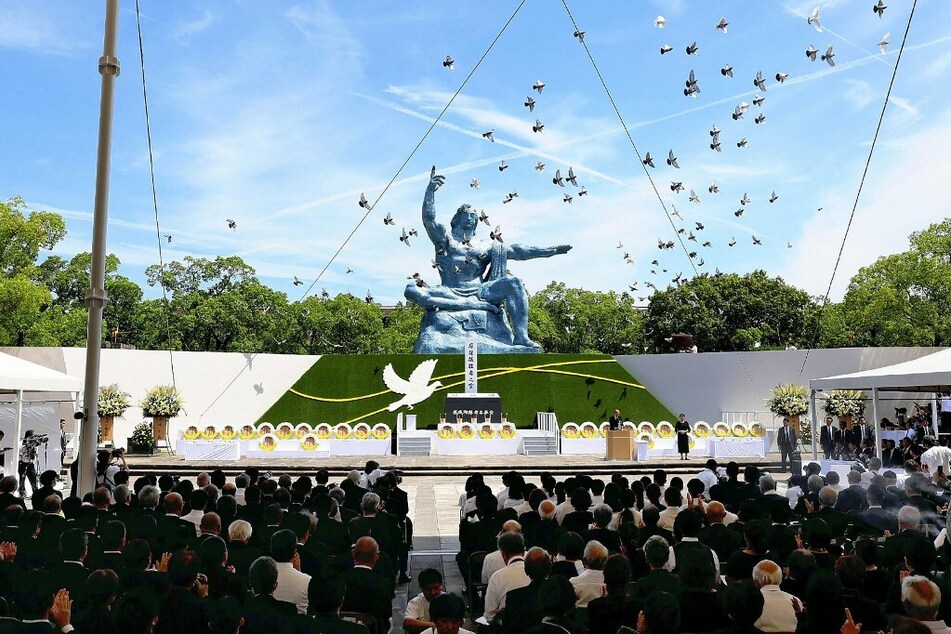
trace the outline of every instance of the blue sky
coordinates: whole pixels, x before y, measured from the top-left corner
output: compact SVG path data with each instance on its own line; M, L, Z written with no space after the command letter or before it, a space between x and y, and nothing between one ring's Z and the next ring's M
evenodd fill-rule
M162 233L173 235L164 257L241 255L266 283L298 300L363 215L358 194L375 200L516 7L516 1L425 3L298 1L141 2ZM912 2L893 0L881 20L872 11L872 0L568 1L640 152L650 151L658 166L651 172L666 203L680 211L687 229L700 222L711 249L687 242L706 261L700 272L764 269L816 294L824 292L847 220ZM683 250L658 251L657 239L673 240L672 231L560 2L528 0L458 98L312 291L348 292L390 303L401 299L406 276L418 271L433 284L432 248L423 235L408 248L397 239L401 227L420 229L420 204L431 164L448 177L436 200L443 222L462 201L484 210L510 242L575 245L566 257L509 265L533 292L553 280L597 290L623 290L649 280L661 287L690 264ZM103 2L6 2L0 5L0 71L7 98L0 102L0 198L22 195L34 209L56 209L68 218L69 235L55 251L65 257L89 249L94 182ZM946 76L951 69L951 2L919 1L867 183L832 295L840 297L850 276L877 257L905 249L907 234L945 217L951 190L951 117ZM122 273L144 284L143 269L157 262L133 1L122 2L108 247L122 259ZM752 101L756 70L767 76L766 101L737 122L730 117L736 104ZM552 185L553 172L573 166L590 195ZM807 60L804 51L810 43L822 52L832 43L837 67ZM683 96L684 81L694 69L702 92L696 100ZM710 151L709 128L720 127L723 153ZM805 21L814 6L821 7L823 33ZM733 216L745 192L752 200L742 218ZM669 149L675 150L681 170L664 164ZM889 54L881 56L877 42L890 32ZM521 105L530 94L538 101L534 114ZM726 34L713 28L722 15L730 23ZM543 135L531 132L536 117L546 124ZM688 57L683 49L695 40L700 54ZM547 83L541 95L530 89L537 78ZM670 192L671 180L683 181L684 193ZM456 60L452 72L441 65L447 54ZM520 196L503 206L502 197L514 189ZM653 26L658 14L668 19L664 30ZM700 195L700 204L687 202L690 188ZM396 227L383 226L387 212L396 218ZM773 76L780 71L790 74L783 86ZM237 231L228 231L225 218L237 220ZM496 144L480 136L494 128ZM719 72L729 62L734 78ZM714 180L722 194L707 193Z

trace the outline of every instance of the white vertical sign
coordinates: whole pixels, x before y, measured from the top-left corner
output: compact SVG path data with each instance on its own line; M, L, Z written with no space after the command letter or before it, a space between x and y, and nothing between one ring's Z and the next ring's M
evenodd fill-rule
M465 348L465 394L474 394L478 393L478 360L477 341L473 336L466 339Z

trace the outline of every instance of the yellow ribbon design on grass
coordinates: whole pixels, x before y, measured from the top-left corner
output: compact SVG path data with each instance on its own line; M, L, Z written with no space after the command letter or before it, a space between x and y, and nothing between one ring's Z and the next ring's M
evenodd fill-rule
M582 378L609 382L638 389L647 389L643 386L635 383L595 375L552 369L558 367L576 365L611 363L617 363L616 359L594 359L559 362L522 367L508 367L486 368L479 372L479 379L484 380L521 372L536 372L558 374ZM383 390L379 392L356 397L338 398L319 397L303 393L291 388L288 391L302 398L320 402L335 403L353 402L372 398L388 394L392 394L392 390ZM385 407L345 422L353 423L389 410ZM440 376L432 377L432 381L447 379L464 376L464 371ZM441 386L435 391L446 391L464 384L464 380Z

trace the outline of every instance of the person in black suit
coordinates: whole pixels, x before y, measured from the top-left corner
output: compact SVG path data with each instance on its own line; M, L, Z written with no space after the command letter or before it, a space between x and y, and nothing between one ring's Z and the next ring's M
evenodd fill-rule
M631 577L630 565L625 557L618 555L612 555L606 562L603 569L605 589L604 596L591 600L588 604L588 614L589 634L615 634L622 625L637 623L637 613L635 603L626 596L626 589Z
M901 452L896 448L894 439L885 439L885 447L882 452L882 458L883 466L888 467L894 467L901 466L902 462Z
M621 546L619 537L617 531L608 530L608 527L613 518L613 513L611 507L606 504L600 504L594 508L592 515L594 520L594 527L583 534L586 543L593 540L599 542L606 547L611 554L617 554L621 552Z
M921 517L919 510L912 506L903 506L899 511L897 517L899 532L886 539L882 556L881 567L889 573L899 566L903 565L906 556L913 543L924 542L932 543L918 530Z
M377 618L378 631L385 632L389 630L392 611L392 602L394 595L394 586L392 578L375 570L380 558L379 546L372 537L360 537L352 549L354 567L342 576L347 588L343 606L343 610L365 612Z
M866 494L868 508L858 513L861 520L867 528L868 532L877 533L884 533L886 530L895 535L898 531L897 516L883 507L885 496L885 492L884 488L876 484L871 484Z
M249 544L253 529L246 520L236 520L231 523L228 532L228 560L238 573L247 575L251 565L254 561L266 553Z
M120 595L112 609L113 621L116 631L121 632L149 632L154 627L158 613L158 604L154 596L147 591L140 590L132 590L127 588L125 592Z
M518 606L518 609L507 610L503 619L503 634L519 634L541 622L542 616L538 607L538 595L542 584L551 572L551 559L549 553L538 547L532 547L525 554L525 572L530 580L529 585L509 591L506 595L505 606Z
M271 633L288 634L292 629L292 625L298 616L295 604L275 599L272 595L278 584L278 569L275 561L271 557L261 556L252 563L249 570L249 585L254 596L247 599L243 609L244 624L240 630L246 634L267 634Z
M727 527L723 522L726 515L726 510L722 503L714 501L706 505L706 513L708 526L700 531L698 535L699 541L712 549L717 555L720 561L725 562L733 552L740 549L743 544L743 539L740 533Z
M298 617L295 634L367 634L368 630L363 625L343 620L338 614L343 603L346 589L345 584L338 579L324 579L312 578L308 587L308 607L309 615Z
M798 438L794 429L790 425L789 417L783 417L783 426L778 430L777 437L777 443L781 456L781 470L785 472L788 458L791 469L792 463L791 457L798 445Z
M14 633L19 634L53 634L71 626L71 603L69 593L63 589L45 571L33 571L27 576L24 583L16 590L16 601L20 608L20 614L22 621L8 618L0 619L0 634Z
M562 532L561 528L555 519L555 504L551 501L546 499L539 504L538 510L539 520L522 526L527 546L538 546L549 552L555 551Z
M831 459L834 452L839 434L838 430L833 425L833 417L827 416L823 425L820 430L820 444L824 453L825 459Z
M70 528L63 532L60 538L60 554L62 559L61 563L52 566L48 571L49 576L53 581L57 589L64 588L75 598L80 594L90 572L83 563L86 558L88 539L86 533L78 528Z
M178 550L168 559L167 574L170 587L161 600L158 619L153 630L154 634L177 634L181 632L200 633L207 632L206 599L209 590L206 576L199 573L199 562L194 552L186 550Z
M855 470L851 470L847 477L849 486L838 493L835 510L845 513L854 512L861 512L867 508L867 491L861 484L861 474Z
M59 422L59 436L61 455L60 453L61 470L63 467L66 453L67 443L67 439L65 430L65 426L66 422L62 417Z
M623 425L623 420L619 409L615 409L612 415L608 420L609 424L609 429L613 431L621 429Z
M669 544L666 539L656 535L649 538L643 548L645 557L650 568L650 572L635 583L633 591L630 595L641 609L650 595L662 592L666 592L676 597L680 594L681 586L679 579L666 569L669 560L670 552Z
M867 423L866 419L864 417L860 417L856 425L854 425L851 431L851 441L855 443L857 447L862 447L864 443L872 443L873 439L873 431Z

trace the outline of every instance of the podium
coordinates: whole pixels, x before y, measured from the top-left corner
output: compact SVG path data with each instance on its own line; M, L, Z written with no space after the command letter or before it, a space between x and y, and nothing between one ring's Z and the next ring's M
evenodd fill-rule
M635 441L635 431L628 429L624 429L615 431L607 430L606 443L606 460L624 460L629 461L635 459L636 444Z

